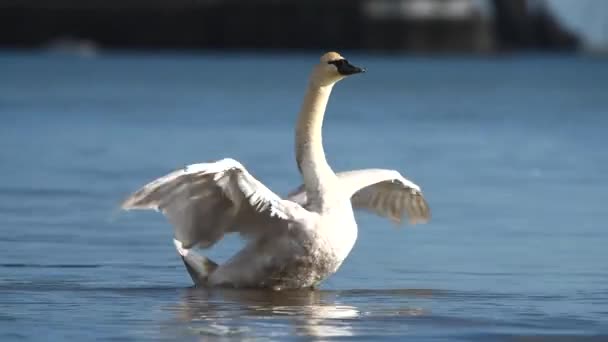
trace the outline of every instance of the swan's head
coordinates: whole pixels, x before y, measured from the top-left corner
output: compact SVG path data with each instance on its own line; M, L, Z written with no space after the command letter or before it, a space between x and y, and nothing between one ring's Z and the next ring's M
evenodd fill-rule
M351 75L365 72L366 70L363 68L352 65L349 61L336 52L328 52L321 57L320 62L315 68L313 75L313 81L314 81L322 85L330 85L335 83L346 77Z

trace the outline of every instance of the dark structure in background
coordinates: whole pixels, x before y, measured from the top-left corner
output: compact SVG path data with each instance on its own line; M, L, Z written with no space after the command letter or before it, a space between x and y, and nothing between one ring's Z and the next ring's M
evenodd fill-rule
M578 48L579 40L575 35L563 29L553 16L549 12L547 8L543 6L529 6L528 1L524 0L493 0L495 29L497 39L503 49L513 49L532 48L550 50L573 50Z
M0 0L0 47L38 47L83 41L104 48L150 49L165 48L248 49L359 49L389 51L443 52L489 52L498 50L524 48L573 50L579 45L576 37L564 31L547 12L527 10L527 0L487 0L493 15L484 14L469 0L214 0L57 0L49 1L27 0Z

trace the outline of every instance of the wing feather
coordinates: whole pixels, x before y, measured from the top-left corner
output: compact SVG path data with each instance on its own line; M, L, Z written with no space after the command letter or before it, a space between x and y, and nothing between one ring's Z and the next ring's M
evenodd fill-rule
M185 249L195 246L208 247L220 240L226 233L237 232L247 237L252 237L270 233L276 228L285 227L294 217L292 210L298 205L284 201L247 172L241 164L232 159L225 159L215 162L190 165L170 173L147 184L127 198L121 205L123 210L142 209L160 210L174 227L176 239L180 241Z
M401 223L406 215L410 224L426 223L430 218L430 210L419 186L403 177L399 172L393 170L375 169L365 169L338 173L338 178L345 192L352 194L351 201L353 208L367 210L381 216L386 217L397 223ZM288 195L289 199L302 205L306 205L307 199L304 186L300 186Z

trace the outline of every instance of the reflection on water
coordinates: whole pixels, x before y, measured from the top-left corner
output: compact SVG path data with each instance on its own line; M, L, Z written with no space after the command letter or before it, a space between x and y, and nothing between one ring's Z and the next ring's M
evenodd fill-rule
M525 296L487 292L465 292L449 290L419 289L288 291L275 292L259 290L203 289L189 288L180 292L180 300L175 304L169 304L163 308L163 312L168 312L170 317L163 335L172 338L209 340L214 338L227 339L281 340L297 338L332 339L363 339L367 340L388 339L399 340L406 336L433 340L440 336L482 341L490 340L511 341L521 338L542 339L544 332L553 338L589 337L591 341L602 341L607 335L587 335L589 329L601 331L597 321L575 319L574 306L563 316L542 314L524 314L532 308L548 301L560 306L558 298ZM477 315L464 314L475 310ZM557 321L562 322L558 329L555 325ZM573 300L562 298L563 303ZM496 306L497 301L504 304Z
M369 310L362 310L355 306L341 301L342 297L355 295L364 291L312 291L308 290L290 291L279 291L216 289L200 289L192 288L184 291L181 302L167 309L175 312L176 319L188 325L190 331L203 336L245 336L249 335L253 320L269 327L280 323L283 327L277 331L271 331L272 338L289 335L315 337L343 337L354 336L353 323L359 319L372 314ZM423 316L426 311L418 307L401 307L394 310L392 314L402 316ZM379 294L395 294L399 292L403 295L414 296L419 295L428 296L431 290L402 290L398 291L373 291ZM287 331L285 325L291 327ZM381 309L375 314L381 314Z

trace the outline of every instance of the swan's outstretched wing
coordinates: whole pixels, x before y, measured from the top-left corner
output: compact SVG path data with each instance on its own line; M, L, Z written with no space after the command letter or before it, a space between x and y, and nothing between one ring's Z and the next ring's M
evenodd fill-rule
M430 209L418 185L406 179L398 171L379 169L366 169L343 172L337 174L342 190L346 195L351 196L351 201L354 208L369 210L381 216L387 217L399 224L406 213L411 224L426 223L430 218ZM303 185L287 195L289 199L302 205L306 204L307 200Z
M184 248L190 248L194 246L209 247L222 238L225 233L237 232L250 237L272 232L272 230L285 228L304 209L294 202L283 200L257 180L238 162L232 159L225 159L212 163L203 163L190 165L170 173L149 183L128 197L121 205L122 209L150 209L161 211L174 226L176 239L181 242Z
M430 209L423 195L419 186L406 179L398 172L393 170L371 169L346 172L341 177L346 188L354 192L351 201L354 208L366 209L400 223L406 213L410 224L425 223L430 219Z

